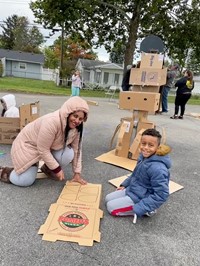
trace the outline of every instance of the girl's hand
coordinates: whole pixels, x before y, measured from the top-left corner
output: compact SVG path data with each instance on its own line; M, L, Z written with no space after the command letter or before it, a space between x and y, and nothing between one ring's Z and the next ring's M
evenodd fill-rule
M78 173L75 173L71 181L73 182L77 182L81 184L82 185L86 185L87 183L87 181L80 177L82 176Z

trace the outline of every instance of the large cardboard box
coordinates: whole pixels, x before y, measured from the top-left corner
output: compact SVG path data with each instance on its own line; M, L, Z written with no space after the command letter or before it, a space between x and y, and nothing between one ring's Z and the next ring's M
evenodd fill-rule
M141 55L141 59L140 68L147 68L162 69L163 65L164 56L163 54L147 53L142 53Z
M152 86L160 86L166 84L167 70L167 68L162 69L150 68L132 68L131 71L129 82L129 84L133 85Z
M0 144L12 144L12 143L20 131L25 125L39 117L39 102L34 102L36 103L32 103L25 105L20 106L19 109L20 117L18 118L13 118L1 117L0 120Z
M151 92L158 93L160 90L160 86L147 86L135 85L133 86L132 87L132 91L145 92Z
M145 92L139 92L127 91L123 91L125 92L120 92L119 99L119 107L124 109L131 110L136 110L151 111L153 112L158 110L159 105L160 95L159 93Z
M5 118L1 117L0 120L0 143L5 144L11 144L16 137L20 131L20 119L18 118Z

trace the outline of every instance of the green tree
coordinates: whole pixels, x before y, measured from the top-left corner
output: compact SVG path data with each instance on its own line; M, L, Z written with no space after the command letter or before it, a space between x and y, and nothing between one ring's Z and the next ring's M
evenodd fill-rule
M44 41L43 35L41 34L36 26L30 27L29 26L29 22L27 18L22 16L22 17L16 15L12 15L14 16L9 17L3 22L6 24L1 26L3 30L1 35L0 36L0 42L1 48L13 50L19 50L29 52L33 52L37 53L40 52L40 46Z
M121 42L115 42L113 47L110 53L110 55L109 60L113 63L123 64L124 60L125 49L125 45Z
M59 65L60 58L57 57L55 53L54 48L53 46L49 47L45 47L43 52L44 52L45 57L45 61L44 66L46 68L54 69L58 67Z
M195 74L200 74L200 56L199 52L198 55L195 50L191 50L189 53L187 64L188 65L186 65L188 69L189 69Z
M125 44L124 67L128 65L132 64L136 41L139 36L144 37L148 34L154 34L162 37L166 44L170 44L171 40L174 36L173 31L178 24L175 19L176 17L181 18L180 23L185 27L185 22L184 18L191 10L186 3L188 1L182 0L129 0L109 0L105 1L99 0L56 1L52 0L37 0L31 3L31 8L36 18L48 28L53 28L57 25L62 26L64 23L68 33L78 32L92 44L99 46L104 45L107 51L110 52L112 48L113 43L117 42L121 42ZM81 9L81 13L77 11Z

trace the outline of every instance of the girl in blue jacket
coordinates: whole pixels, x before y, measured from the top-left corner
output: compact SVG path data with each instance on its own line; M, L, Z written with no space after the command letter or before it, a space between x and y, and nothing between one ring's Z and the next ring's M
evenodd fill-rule
M164 145L160 145L161 139L161 135L157 130L153 129L148 129L143 132L140 145L140 149L141 153L138 160L137 164L131 175L123 182L117 190L107 195L105 199L107 209L110 214L114 216L123 216L132 215L136 217L146 215L150 216L150 214L155 212L168 198L169 194L169 182L170 176L169 169L171 166L171 161L169 156L170 148Z

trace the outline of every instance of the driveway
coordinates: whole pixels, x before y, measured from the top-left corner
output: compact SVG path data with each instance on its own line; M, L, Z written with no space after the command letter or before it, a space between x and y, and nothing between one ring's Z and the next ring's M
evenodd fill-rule
M171 171L171 179L184 186L184 189L172 194L166 204L161 207L156 215L151 218L146 217L140 218L134 226L131 217L121 218L113 218L105 210L104 201L105 195L115 189L107 180L129 173L127 170L95 160L96 157L109 151L108 147L113 133L121 117L132 116L130 111L118 109L117 100L110 102L106 99L89 99L98 101L99 105L95 106L90 105L90 113L89 118L85 125L83 148L83 176L91 183L102 184L102 199L100 208L104 211L104 216L100 223L101 239L100 243L96 243L91 247L80 246L76 243L59 241L53 242L43 241L41 235L37 234L39 227L45 222L50 205L56 201L64 185L64 182L57 182L47 179L37 180L33 186L26 188L22 188L11 185L0 183L0 196L1 200L0 211L0 235L1 239L0 254L0 265L11 266L55 266L59 265L74 266L95 266L99 265L106 266L133 266L166 266L200 266L200 239L199 235L200 221L200 154L199 150L200 144L200 120L189 115L185 116L183 120L173 120L168 117L173 114L174 104L169 104L170 110L168 114L162 115L149 115L149 120L155 122L158 130L165 129L167 138L167 144L173 148L171 154L173 165ZM57 109L68 97L16 94L18 104L40 101L42 115ZM0 151L6 154L0 156L0 165L11 165L10 154L10 145L0 145ZM186 108L186 113L200 113L199 106L188 106ZM71 178L71 168L67 177ZM5 94L0 92L0 96Z

